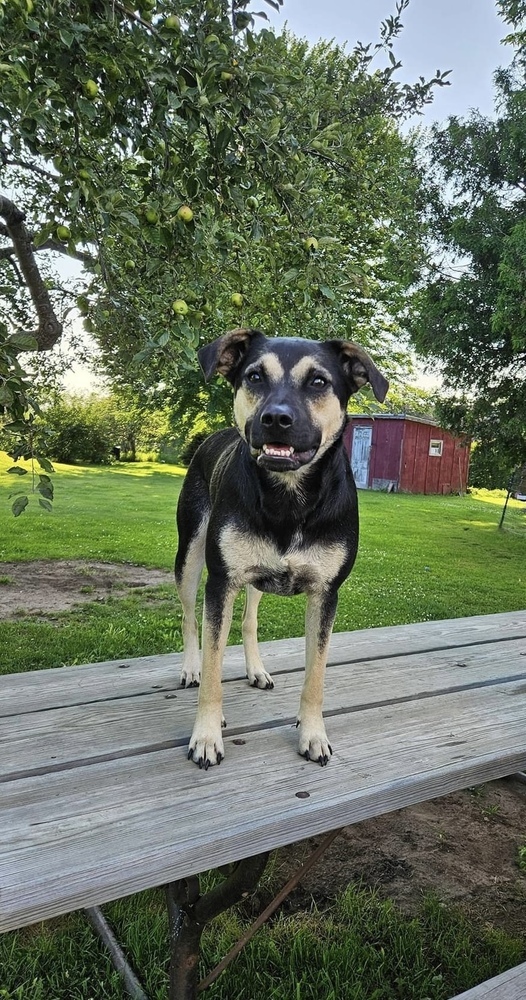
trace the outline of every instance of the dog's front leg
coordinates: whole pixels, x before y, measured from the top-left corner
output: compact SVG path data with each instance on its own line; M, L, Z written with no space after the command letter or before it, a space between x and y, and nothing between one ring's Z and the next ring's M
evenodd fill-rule
M317 761L322 767L327 764L332 754L332 749L328 741L322 714L324 681L329 642L337 604L337 590L332 590L308 594L305 618L306 652L305 678L300 701L300 707L297 722L299 729L299 753L308 760Z
M201 678L196 718L188 750L188 759L193 759L198 766L207 770L209 766L220 763L224 756L222 728L226 724L222 712L222 693L221 678L223 657L231 623L233 606L236 590L230 589L224 580L210 575L206 582L203 618L202 660Z

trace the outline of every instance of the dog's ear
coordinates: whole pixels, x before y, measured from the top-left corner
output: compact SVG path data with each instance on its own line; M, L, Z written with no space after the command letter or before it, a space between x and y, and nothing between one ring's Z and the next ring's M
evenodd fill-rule
M356 393L365 383L370 383L376 398L379 402L383 402L389 388L389 382L379 371L370 357L362 347L350 341L335 340L329 342L339 353L341 363L347 377L351 394Z
M257 334L262 335L259 331L253 329L237 328L226 333L211 343L204 346L197 351L198 359L204 374L205 380L209 381L216 372L221 374L230 381L234 381L236 371L248 347L252 337Z

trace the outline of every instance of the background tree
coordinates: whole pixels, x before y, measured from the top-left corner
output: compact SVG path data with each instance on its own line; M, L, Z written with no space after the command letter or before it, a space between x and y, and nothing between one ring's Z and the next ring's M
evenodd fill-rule
M77 259L89 277L76 305L121 373L138 355L142 380L155 387L164 373L191 361L199 340L242 320L304 332L330 333L372 312L373 291L387 292L411 272L417 238L413 213L411 149L398 135L397 123L431 99L432 87L444 77L403 86L394 79L399 66L392 50L408 0L399 0L395 15L382 23L380 43L346 54L323 45L310 52L304 43L263 30L256 34L248 0L142 0L133 11L117 0L65 4L60 0L15 0L0 7L2 39L0 124L2 130L1 173L6 193L0 197L0 256L7 308L1 319L0 406L19 419L31 400L18 355L31 347L45 352L58 342L71 301L66 281L47 277L41 259L57 253ZM371 61L381 50L388 55L388 67L372 71ZM408 181L404 194L393 197L400 175ZM275 8L281 0L264 0Z
M84 463L105 464L111 462L113 449L118 447L121 460L134 461L140 456L157 460L175 456L176 448L182 451L183 445L178 439L169 411L140 407L131 395L108 393L75 394L53 392L42 406L41 415L33 421L32 430L36 451L45 451L52 460L67 463ZM5 435L0 435L0 447L6 444Z
M496 72L496 119L488 119L475 112L467 119L450 118L446 126L434 126L425 152L427 157L428 215L435 263L411 303L406 322L418 351L440 360L447 393L439 408L441 419L454 430L470 433L478 442L473 469L479 485L505 486L512 468L526 460L526 62L525 3L502 0L498 5L505 20L517 30L507 39L517 47L511 68ZM496 474L488 479L492 466Z

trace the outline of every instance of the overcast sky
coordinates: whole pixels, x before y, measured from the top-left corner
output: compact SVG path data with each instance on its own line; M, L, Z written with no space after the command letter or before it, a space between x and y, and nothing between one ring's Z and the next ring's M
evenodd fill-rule
M450 114L463 115L475 107L485 114L491 114L493 109L492 76L498 65L507 65L510 60L510 48L500 42L510 29L498 18L494 0L412 0L402 16L404 30L395 44L395 53L402 62L401 79L411 83L420 76L429 77L437 70L451 70L451 87L437 88L434 102L425 112L424 121L443 120ZM351 48L357 40L365 43L378 41L380 23L395 11L395 0L284 0L281 14L275 14L267 4L263 5L275 27L287 25L294 34L314 42L321 38L332 39Z

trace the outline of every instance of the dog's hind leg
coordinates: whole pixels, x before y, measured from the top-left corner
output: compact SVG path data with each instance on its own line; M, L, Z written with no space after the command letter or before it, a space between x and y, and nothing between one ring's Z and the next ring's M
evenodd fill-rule
M333 752L327 737L322 713L325 670L332 627L337 605L337 592L331 589L328 593L308 594L306 612L306 655L305 678L300 701L300 707L297 722L299 729L299 753L308 760L314 760L324 767L328 762Z
M271 689L275 686L272 677L266 672L260 657L257 640L258 608L262 593L251 585L247 585L246 589L245 604L242 625L242 632L245 657L246 671L249 683L253 686L263 689Z
M197 511L184 502L183 492L178 511L179 544L175 564L175 582L182 609L183 658L180 681L182 686L198 686L200 679L200 660L198 623L196 617L196 598L205 561L205 546L209 512L204 503L201 507L200 520L195 516Z
M215 577L210 572L205 587L205 598L203 620L203 663L196 718L188 749L188 758L206 770L212 765L221 763L224 756L224 749L222 737L222 727L226 724L222 712L222 692L221 677L223 656L230 628L234 600L237 591L230 588L222 577Z

